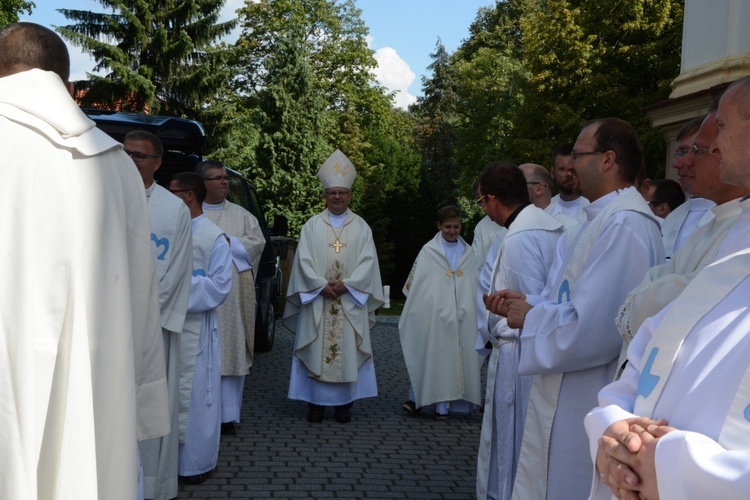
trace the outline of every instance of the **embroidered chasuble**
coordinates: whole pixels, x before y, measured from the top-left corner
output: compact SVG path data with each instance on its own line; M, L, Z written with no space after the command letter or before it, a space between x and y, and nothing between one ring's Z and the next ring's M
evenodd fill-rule
M284 318L284 325L296 332L296 340L290 397L314 402L307 382L303 382L302 394L297 394L295 382L298 368L304 371L306 377L315 382L343 385L358 382L362 366L373 361L370 340L370 328L374 323L374 311L384 302L376 251L369 226L360 217L348 210L342 227L333 227L329 217L329 211L325 210L308 221L303 228L291 272ZM333 300L318 294L327 283L341 279L349 291ZM350 397L343 397L344 403L352 401ZM374 390L374 370L372 370L372 384Z
M407 298L399 323L400 338L417 408L436 403L463 400L477 405L481 404L480 357L474 348L476 336L476 306L474 295L478 282L478 274L472 250L462 239L458 240L458 248L454 249L456 265L452 266L444 248L442 233L438 232L433 239L424 246L418 255L403 290Z

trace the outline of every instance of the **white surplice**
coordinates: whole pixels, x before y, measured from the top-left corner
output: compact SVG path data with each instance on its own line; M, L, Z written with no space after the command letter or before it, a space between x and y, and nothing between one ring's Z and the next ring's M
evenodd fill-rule
M158 295L149 238L148 216L142 180L121 145L96 128L70 97L58 75L36 69L0 78L0 133L6 167L0 195L0 209L6 215L3 222L4 243L0 258L0 383L5 395L0 401L0 499L106 498L131 500L136 497L137 468L137 440L158 437L170 431L165 370L159 323Z
M591 459L579 443L586 442L582 419L595 402L597 393L614 375L622 342L613 319L628 292L638 285L649 268L664 261L664 253L658 222L639 192L633 186L607 194L586 207L587 221L568 231L559 241L547 284L541 296L527 296L528 302L534 306L527 314L521 336L519 373L534 374L526 419L521 453L513 493L513 499L543 498L554 499L583 498L589 490Z
M750 214L744 206L742 216L730 230L716 255L718 261L702 270L687 286L682 294L660 313L644 322L630 345L627 366L620 379L602 389L599 395L599 406L586 416L585 422L592 458L596 452L598 439L611 423L636 415L666 419L669 425L678 428L661 439L656 449L656 470L660 499L746 498L750 487L750 334L750 310L747 306L747 298L750 294L750 280L747 276L750 265ZM611 493L594 472L591 498L610 499Z
M665 256L666 260L670 260L677 250L679 250L691 234L700 227L710 221L713 215L709 210L715 206L714 202L704 198L692 197L669 213L662 223L663 244L665 249Z
M713 215L710 221L696 230L676 253L670 261L649 270L640 285L629 293L616 318L617 327L624 341L618 365L621 367L626 359L627 349L631 340L644 321L660 311L679 295L698 272L715 260L718 249L730 228L734 225L742 211L739 198L714 207L710 211ZM745 200L744 206L750 203Z
M169 394L168 398L171 420L171 432L164 437L139 442L139 449L143 472L145 499L166 500L177 497L178 492L178 443L181 436L184 440L185 427L179 425L180 337L182 333L187 312L192 264L191 220L189 210L182 200L154 182L146 191L148 203L152 248L158 282L162 332Z
M179 474L183 476L193 476L213 470L216 466L219 448L221 420L220 379L221 375L221 355L216 308L224 302L232 286L232 260L230 247L222 230L204 215L192 219L193 265L188 315L181 343L183 372L181 379L181 399L183 403L189 396L189 412L184 443L179 444Z
M474 349L477 328L476 323L476 305L474 298L478 278L473 253L461 237L455 242L446 242L439 231L433 239L423 246L415 261L403 290L406 300L398 325L403 352L417 408L436 403L465 401L477 405L481 405L480 357Z
M509 328L506 319L488 312L485 307L485 316L489 316L489 339L493 346L488 365L484 412L477 467L477 499L510 499L516 466L520 450L523 427L531 381L531 376L521 376L518 372L518 330ZM540 294L544 288L555 253L557 242L563 232L562 223L538 207L530 205L522 210L511 224L508 232L500 246L497 259L493 267L491 292L507 289L519 290L525 294Z

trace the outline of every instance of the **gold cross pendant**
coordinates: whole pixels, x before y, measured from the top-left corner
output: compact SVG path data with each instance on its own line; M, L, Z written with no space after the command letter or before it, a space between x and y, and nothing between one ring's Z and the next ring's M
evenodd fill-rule
M340 251L342 247L346 247L346 244L342 244L338 238L337 238L334 243L330 243L328 247L332 247L335 249L335 253L340 253Z

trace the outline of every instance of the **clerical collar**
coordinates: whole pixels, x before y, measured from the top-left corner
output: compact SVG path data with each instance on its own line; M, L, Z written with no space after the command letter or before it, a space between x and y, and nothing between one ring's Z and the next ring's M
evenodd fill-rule
M152 182L151 186L150 186L147 188L145 188L147 199L150 198L151 194L152 194L156 187L156 182Z
M216 204L209 204L205 202L203 202L203 207L204 211L206 210L210 211L223 210L225 205L224 201L220 202L222 203Z
M526 203L520 206L508 217L503 225L508 230L510 226L515 220L522 210L531 204L530 202L526 202Z

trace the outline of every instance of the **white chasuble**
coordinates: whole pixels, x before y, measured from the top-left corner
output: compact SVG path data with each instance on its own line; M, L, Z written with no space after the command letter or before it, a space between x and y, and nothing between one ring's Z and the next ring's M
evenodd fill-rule
M145 498L157 500L174 498L178 492L177 476L178 472L179 408L180 340L186 317L190 287L192 256L191 223L189 210L182 200L154 182L146 191L149 213L152 249L159 289L159 298L167 380L169 393L168 398L171 420L171 430L169 434L160 438L139 442L139 449L143 472Z
M156 282L149 239L148 216L142 180L120 144L104 134L81 112L57 74L35 69L0 78L0 134L6 167L0 191L0 208L3 213L3 250L0 254L0 382L4 397L0 399L0 499L135 499L138 472L137 440L162 436L169 431L169 414Z
M526 296L533 307L526 316L521 338L519 369L520 374L534 374L513 497L517 499L536 498L563 499L583 497L589 489L591 460L579 443L587 438L581 421L595 403L597 393L614 375L622 341L615 326L614 318L627 293L639 284L649 267L663 262L664 251L658 222L637 190L631 187L607 194L584 208L590 219L565 234L560 240L548 282L542 296Z
M289 397L323 405L342 405L359 398L377 395L369 327L374 324L374 311L384 302L377 257L370 227L360 217L350 211L345 212L345 220L339 228L333 226L327 210L308 220L303 228L291 272L284 321L285 326L296 332L296 337ZM349 291L333 301L318 294L327 283L340 278ZM360 376L367 373L366 391L362 392Z
M399 331L404 357L418 408L430 404L463 400L477 405L481 404L480 357L474 348L476 333L476 306L474 296L478 280L476 265L471 248L461 239L446 254L442 233L438 232L432 240L425 244L416 259L403 291L407 298L399 322ZM455 254L455 265L451 266L450 253Z

